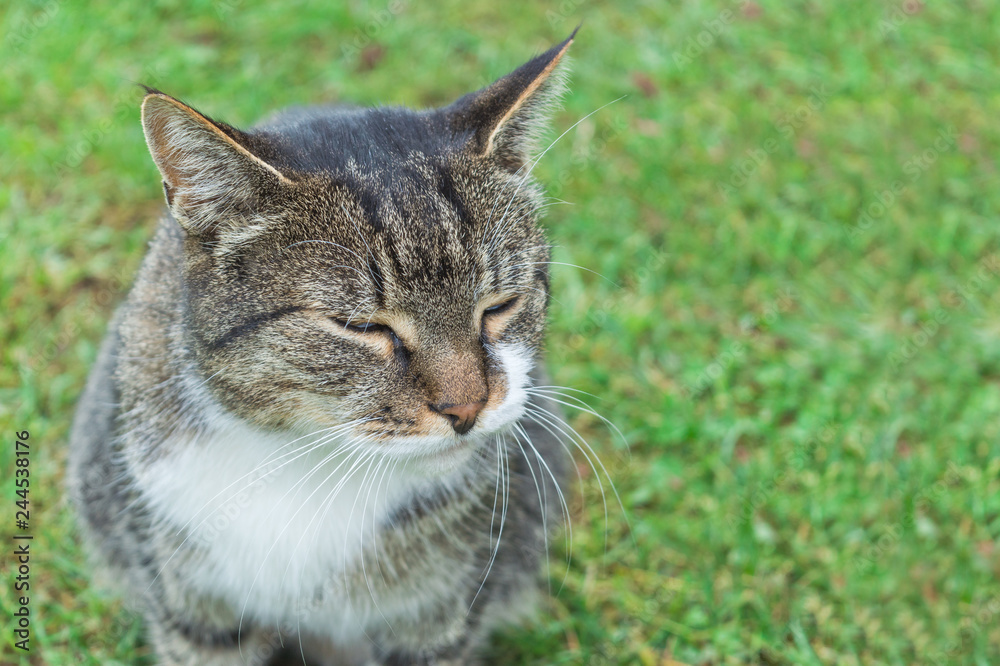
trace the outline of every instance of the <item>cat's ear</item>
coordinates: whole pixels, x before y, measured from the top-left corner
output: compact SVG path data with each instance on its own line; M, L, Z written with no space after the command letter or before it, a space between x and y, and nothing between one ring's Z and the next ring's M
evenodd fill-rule
M518 170L538 149L538 140L547 128L552 110L565 90L566 66L565 55L576 35L578 27L567 39L487 87L463 97L444 110L453 130L462 133L471 133L470 148L475 155L494 157L511 170Z
M162 176L167 203L173 215L185 230L196 235L213 234L221 228L244 227L260 218L262 204L293 183L287 177L252 151L248 135L228 125L214 121L178 100L155 90L149 89L142 103L142 124L149 151Z

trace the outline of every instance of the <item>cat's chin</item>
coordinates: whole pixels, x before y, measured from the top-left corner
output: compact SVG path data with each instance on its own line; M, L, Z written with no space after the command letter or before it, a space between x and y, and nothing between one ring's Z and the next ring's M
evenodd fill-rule
M477 451L488 445L483 437L420 437L394 442L391 456L405 461L406 467L415 472L425 475L438 477L445 476L469 467L478 458Z
M496 467L496 458L502 448L498 441L496 432L474 432L469 434L457 436L439 435L407 436L384 441L381 446L387 458L394 460L411 473L420 476L438 478L476 469L483 464L492 469Z
M428 452L424 455L417 456L412 459L411 465L419 469L426 474L436 476L445 476L468 467L474 457L475 450L477 446L474 442L454 441L450 446L445 445L440 449Z

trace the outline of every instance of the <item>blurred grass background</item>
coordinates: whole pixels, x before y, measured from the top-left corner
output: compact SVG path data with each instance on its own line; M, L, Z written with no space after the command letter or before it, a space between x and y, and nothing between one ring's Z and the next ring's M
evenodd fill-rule
M139 125L139 82L158 87L221 119L244 126L283 106L314 103L440 105L501 75L584 24L575 46L572 91L554 122L557 133L617 97L627 96L583 122L550 151L536 171L565 204L548 209L557 259L601 274L556 265L549 348L555 382L589 392L592 405L625 432L628 450L588 413L571 420L599 451L622 497L631 530L612 497L606 522L596 479L583 464L585 492L575 501L572 564L550 572L556 594L533 624L499 635L490 656L495 664L1000 664L1000 385L1000 259L1000 177L1000 5L985 0L954 2L611 2L599 0L416 3L409 0L259 3L246 0L124 2L52 0L0 5L0 221L3 354L0 471L7 520L13 521L13 432L28 429L32 448L32 649L29 659L12 649L9 630L0 643L0 663L152 664L140 626L115 598L93 587L61 491L66 436L73 408L113 307L127 289L162 206L159 178L147 154ZM16 601L7 581L0 593L5 617ZM552 561L567 554L557 538Z

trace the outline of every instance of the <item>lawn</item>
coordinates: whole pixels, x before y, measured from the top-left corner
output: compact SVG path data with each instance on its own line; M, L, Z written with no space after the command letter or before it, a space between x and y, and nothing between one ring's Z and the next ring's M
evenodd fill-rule
M560 537L552 545L552 594L533 623L498 635L490 654L494 664L1000 664L1000 80L1000 4L991 2L598 2L312 2L51 0L6 4L1 11L0 209L2 328L0 485L6 508L0 596L5 628L16 603L13 580L15 432L31 432L31 652L15 651L10 628L0 642L0 663L152 664L140 625L115 597L92 585L62 492L67 433L74 405L113 308L126 292L162 206L160 181L141 137L138 82L155 86L239 127L287 105L338 102L434 106L481 86L566 36L580 21L570 93L554 120L554 137L612 100L555 144L535 171L564 204L548 208L547 225L556 247L555 265L548 347L554 382L587 392L589 405L619 428L627 444L590 413L575 413L570 422L598 451L621 498L580 459L584 487L573 502L572 552Z

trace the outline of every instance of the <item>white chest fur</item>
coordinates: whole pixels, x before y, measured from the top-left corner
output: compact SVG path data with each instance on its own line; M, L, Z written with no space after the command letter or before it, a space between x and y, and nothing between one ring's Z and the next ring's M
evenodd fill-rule
M138 481L155 515L205 553L199 564L184 571L194 589L222 600L256 622L316 624L326 632L336 626L346 640L362 635L383 609L373 607L369 598L344 599L328 592L337 589L343 596L345 572L359 564L363 550L375 546L376 527L385 521L390 512L425 487L399 464L366 451L332 456L337 444L329 442L316 447L318 436L297 439L292 435L281 437L233 424L224 433L195 441L170 443L171 454L149 468ZM322 604L315 603L318 591L326 590Z
M324 432L305 437L261 432L226 414L199 386L189 390L202 396L198 404L212 406L214 429L196 439L162 443L168 454L135 472L137 483L154 516L169 529L186 536L187 544L196 545L203 558L183 571L193 590L223 601L247 619L262 624L285 625L289 622L344 642L357 642L395 611L412 614L415 610L402 594L398 599L399 609L390 608L391 598L372 603L371 591L348 583L346 577L362 563L365 550L377 549L377 530L397 508L411 502L415 495L458 482L468 470L459 454L452 454L448 463L451 473L431 477L406 461L416 447L425 451L431 444L419 438L393 443L398 455L389 458L364 447L333 455L341 441L324 438ZM501 345L495 351L507 373L509 392L500 406L483 414L481 424L484 434L498 432L522 414L531 363L525 351ZM440 580L421 580L425 588L446 587L451 583L447 575ZM379 573L361 571L369 580Z

